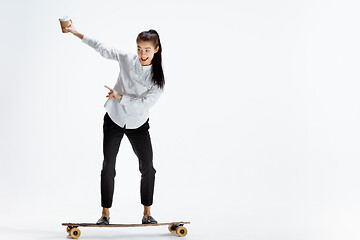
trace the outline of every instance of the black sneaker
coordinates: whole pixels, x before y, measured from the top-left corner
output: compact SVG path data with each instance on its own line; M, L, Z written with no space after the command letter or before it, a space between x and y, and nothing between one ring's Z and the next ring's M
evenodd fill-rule
M142 224L157 224L157 221L151 216L147 216L149 217L144 218L146 217L143 217L142 222Z
M99 225L109 225L109 221L110 217L109 218L103 217L101 217L97 222L96 224Z

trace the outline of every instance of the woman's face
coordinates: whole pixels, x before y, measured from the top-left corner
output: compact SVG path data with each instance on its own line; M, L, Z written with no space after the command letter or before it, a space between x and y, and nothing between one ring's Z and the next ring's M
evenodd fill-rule
M159 46L155 49L151 42L145 41L139 41L137 44L139 60L140 62L143 66L147 66L151 64L155 53L159 50Z

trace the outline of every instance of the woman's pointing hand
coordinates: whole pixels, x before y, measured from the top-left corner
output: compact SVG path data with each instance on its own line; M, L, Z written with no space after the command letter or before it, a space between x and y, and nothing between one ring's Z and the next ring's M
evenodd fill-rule
M110 91L106 97L109 97L109 99L114 98L120 100L121 100L123 95L119 94L118 92L113 89L112 89L109 87L105 85L104 85L106 88L110 90Z

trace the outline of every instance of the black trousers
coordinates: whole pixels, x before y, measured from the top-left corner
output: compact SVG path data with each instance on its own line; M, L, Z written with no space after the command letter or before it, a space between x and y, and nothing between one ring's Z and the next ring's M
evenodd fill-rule
M141 173L140 191L141 199L141 203L146 206L151 206L153 202L155 175L156 171L153 166L153 154L151 140L148 129L149 129L149 118L141 127L134 129L129 129L123 128L113 122L107 112L104 117L103 132L103 152L104 156L103 165L101 173L101 201L102 207L109 208L112 206L114 187L114 180L116 173L115 167L116 159L122 138L124 134L127 136L139 161L139 169Z

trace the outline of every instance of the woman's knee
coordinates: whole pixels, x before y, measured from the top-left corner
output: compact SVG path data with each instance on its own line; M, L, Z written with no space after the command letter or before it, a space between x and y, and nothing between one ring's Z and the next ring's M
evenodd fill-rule
M142 175L146 175L153 176L155 175L156 171L152 164L140 164L140 165L139 169Z

